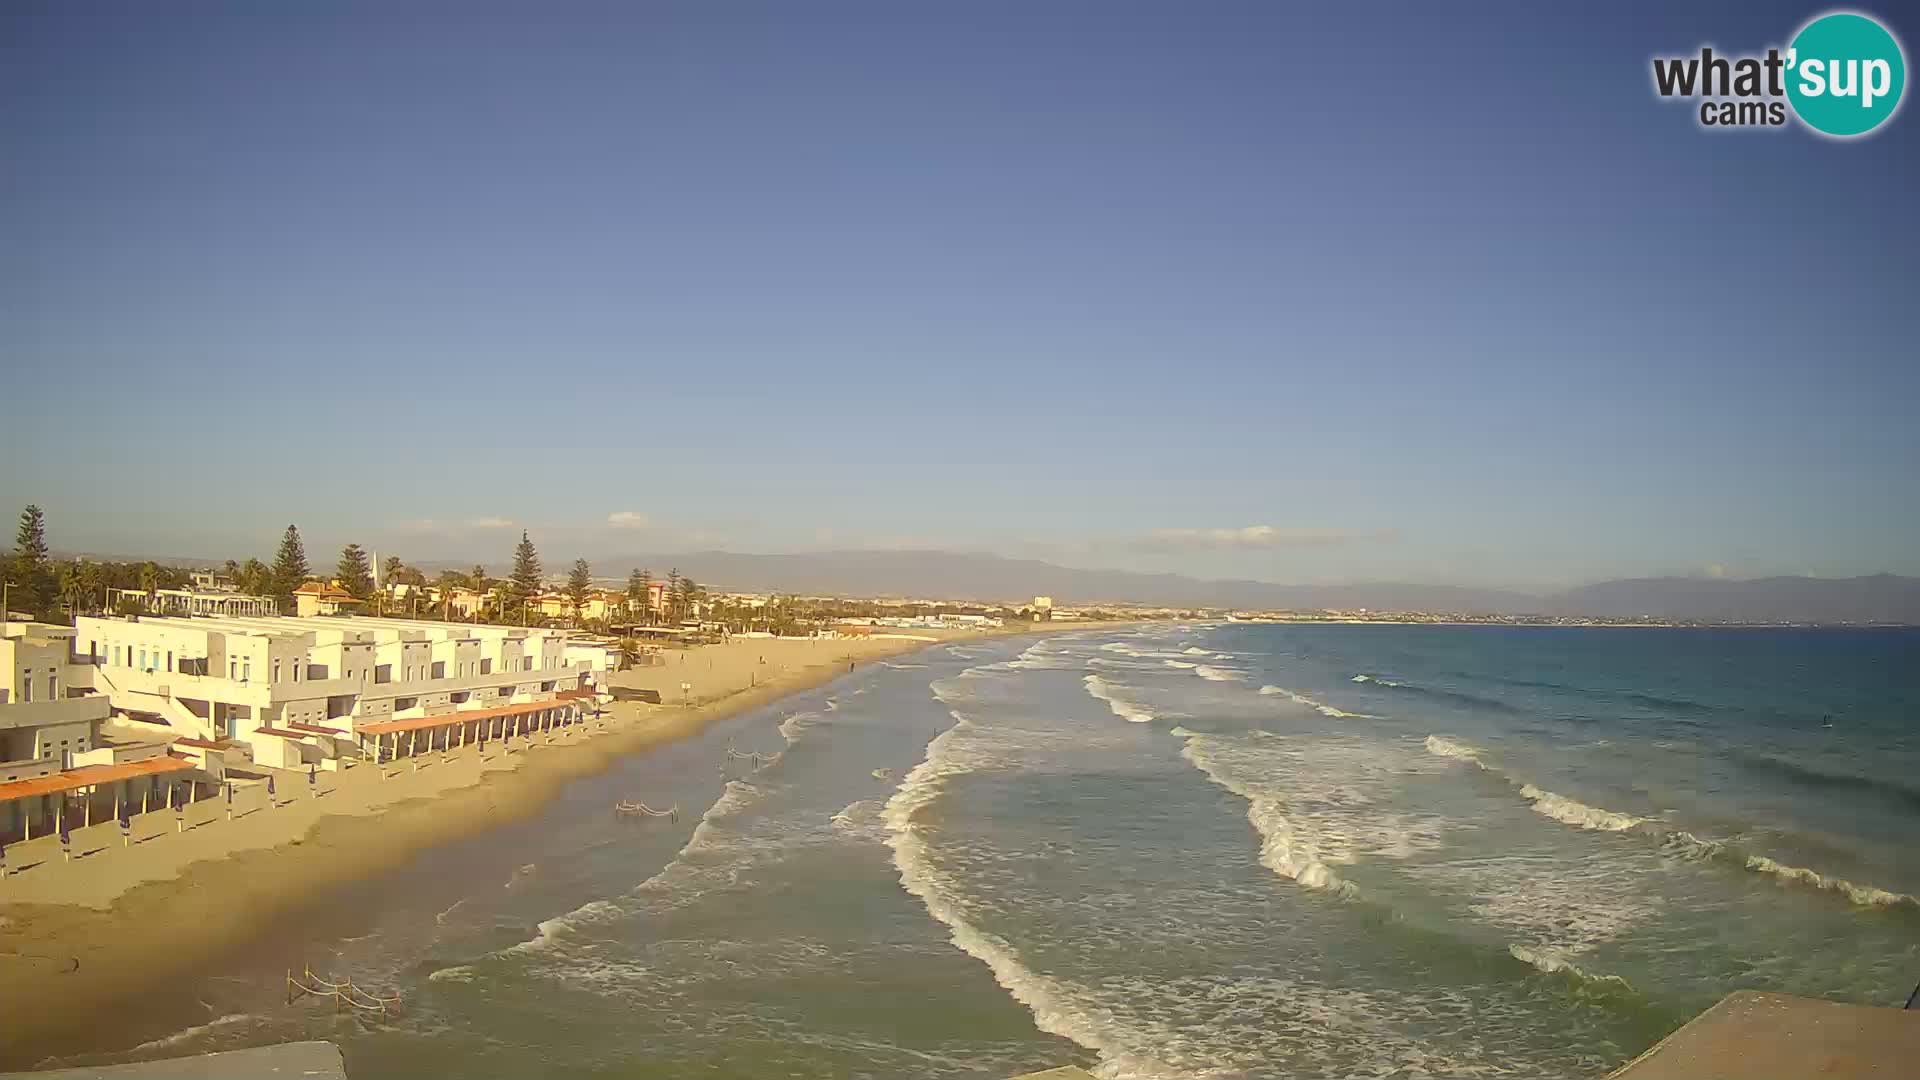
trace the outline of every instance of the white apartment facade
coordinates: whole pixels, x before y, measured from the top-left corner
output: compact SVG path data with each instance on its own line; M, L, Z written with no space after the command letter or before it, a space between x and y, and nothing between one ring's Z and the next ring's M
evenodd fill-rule
M98 738L98 725L108 717L109 709L106 699L85 695L92 684L90 667L73 661L74 628L26 622L6 622L0 636L0 752L0 783L43 776L71 767L75 757L92 750Z
M569 655L566 633L542 629L364 617L267 617L251 618L81 618L76 629L75 651L93 660L93 685L119 709L155 717L184 736L249 743L256 764L296 768L300 761L327 763L364 746L363 727L557 700L558 694L596 689L603 680L591 655Z

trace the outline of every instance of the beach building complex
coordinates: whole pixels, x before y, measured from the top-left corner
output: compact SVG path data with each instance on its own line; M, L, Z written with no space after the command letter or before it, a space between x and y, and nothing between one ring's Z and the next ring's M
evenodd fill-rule
M0 841L51 832L65 823L70 807L77 823L96 819L112 813L116 800L141 801L207 763L170 753L167 740L120 745L101 738L101 726L110 714L108 699L90 693L91 667L73 654L74 628L28 622L6 622L0 637L0 772Z
M298 616L249 618L80 618L73 646L88 662L93 687L122 712L194 739L247 744L254 762L273 767L339 768L341 760L365 757L386 735L480 737L477 720L491 720L496 731L571 722L579 716L574 701L595 692L618 657L604 648L570 648L564 631L379 618Z

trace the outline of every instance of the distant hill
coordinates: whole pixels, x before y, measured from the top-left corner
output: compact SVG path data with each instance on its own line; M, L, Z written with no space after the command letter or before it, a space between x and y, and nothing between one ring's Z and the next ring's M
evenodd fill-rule
M1617 580L1576 588L1549 598L1552 612L1603 617L1645 616L1740 621L1849 622L1920 623L1920 578L1884 574L1841 579L1784 577L1744 580L1665 578Z
M651 566L656 574L674 566L698 580L741 590L1012 601L1045 594L1066 605L1121 601L1159 605L1240 608L1417 610L1481 614L1562 614L1612 618L1641 617L1742 621L1920 623L1920 578L1883 575L1845 579L1793 577L1747 580L1664 578L1612 581L1543 596L1501 589L1394 583L1316 586L1241 580L1203 580L1179 575L1067 568L1043 562L980 554L931 551L851 551L764 555L706 551L609 559L601 566Z
M1501 589L1397 583L1292 585L1246 580L1205 580L1174 574L1068 568L1040 561L964 552L861 550L770 554L711 551L631 555L593 560L602 578L624 578L626 568L645 565L661 576L675 566L698 581L734 590L1013 602L1044 594L1071 606L1120 601L1164 606L1314 610L1322 608L1444 612L1468 614L1541 614L1617 618L1817 623L1870 622L1920 625L1920 578L1884 574L1843 579L1787 577L1741 580L1666 577L1609 581L1544 595ZM413 564L429 572L470 568L471 561L420 561ZM154 559L167 565L218 566L215 560ZM504 573L505 565L488 565L489 572Z

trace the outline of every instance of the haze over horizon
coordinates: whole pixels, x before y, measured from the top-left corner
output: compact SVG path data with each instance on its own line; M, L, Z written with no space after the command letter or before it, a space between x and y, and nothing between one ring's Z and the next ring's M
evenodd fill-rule
M1520 6L1309 13L1227 3L1205 12L1081 4L945 12L875 4L420 7L347 3L264 18L236 4L177 11L16 4L0 31L0 355L11 405L0 438L0 514L38 502L60 550L265 560L287 522L299 523L317 567L349 540L413 561L502 562L525 527L550 561L692 551L952 550L1109 569L1305 584L1392 581L1547 590L1620 577L1920 574L1920 425L1914 424L1920 235L1908 188L1920 142L1911 109L1874 137L1846 145L1790 131L1710 134L1648 90L1647 57L1712 43L1734 51L1782 43L1813 6L1676 7L1621 16Z

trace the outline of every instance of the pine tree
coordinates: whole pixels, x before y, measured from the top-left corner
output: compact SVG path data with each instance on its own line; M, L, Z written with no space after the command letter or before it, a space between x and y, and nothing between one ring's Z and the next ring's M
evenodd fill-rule
M21 514L15 544L14 558L6 576L12 585L8 606L28 611L37 617L45 617L53 605L55 582L49 563L43 510L36 505L28 505Z
M670 625L678 625L681 620L678 605L680 597L680 585L681 577L676 567L670 569L665 588L663 598L666 611L667 620Z
M589 563L583 559L576 559L568 578L567 590L574 616L577 620L590 592L592 583Z
M285 610L293 607L293 591L306 581L310 572L302 541L296 526L290 524L284 534L271 570L271 581L273 592Z
M509 597L512 604L520 608L524 623L527 600L538 592L541 584L541 564L536 550L525 530L516 548L509 580L510 584Z
M358 599L367 600L373 595L372 570L368 554L357 544L350 543L342 551L336 570L336 576L341 588Z

